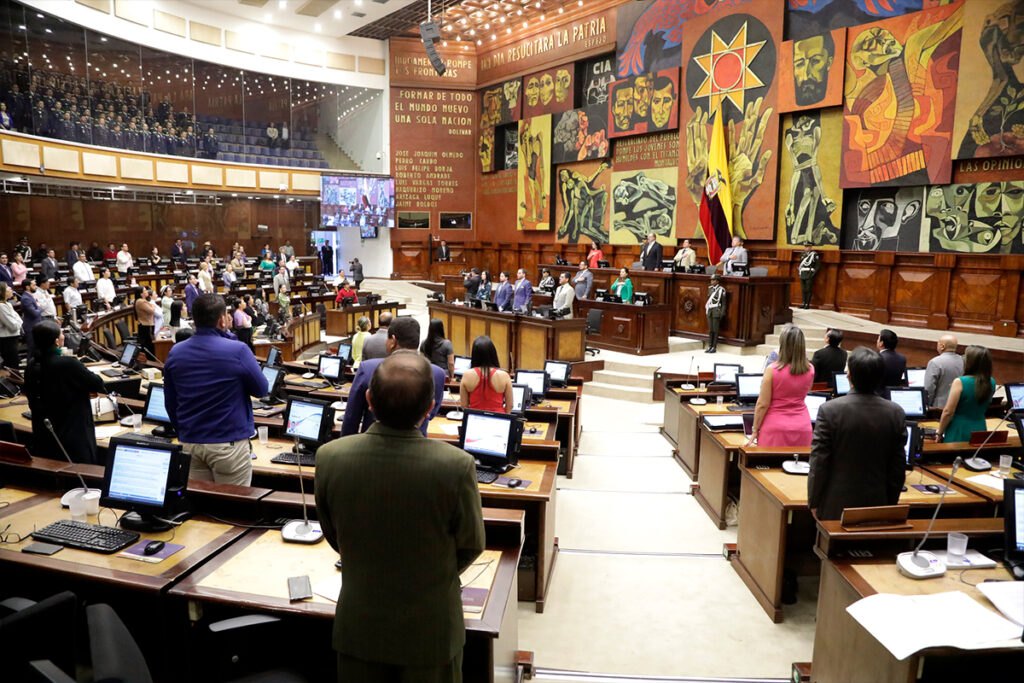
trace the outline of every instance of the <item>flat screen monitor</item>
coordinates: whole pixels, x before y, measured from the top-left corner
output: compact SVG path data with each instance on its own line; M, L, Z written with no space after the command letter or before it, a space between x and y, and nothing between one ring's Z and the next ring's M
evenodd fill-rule
M888 389L889 399L903 408L906 417L911 418L923 418L925 415L925 400L923 388L892 387Z
M454 355L454 377L462 378L463 374L471 369L471 357L466 356Z
M514 384L524 384L530 387L532 396L534 400L544 397L549 384L549 380L546 372L537 370L517 370L514 379Z
M743 428L743 416L740 414L734 414L732 415L703 415L702 418L707 427L713 430L738 430Z
M460 434L460 447L471 455L486 469L503 471L517 463L517 456L522 437L523 423L517 416L501 413L472 410L465 410Z
M288 437L294 438L305 444L318 444L325 440L325 432L329 433L331 426L331 420L329 414L329 403L308 399L290 398L286 409L285 432Z
M126 343L118 362L121 366L130 367L134 364L138 355L138 347L133 343Z
M266 396L273 396L279 388L279 386L283 379L283 370L280 368L264 365L262 368L262 372L268 384L268 391Z
M1005 478L1003 482L1003 490L1005 505L1005 554L1004 559L1009 563L1018 566L1024 562L1024 480Z
M385 227L391 228L395 226L395 181L392 177L340 175L322 174L321 179L321 225L325 227L358 229L362 238L378 238L380 228Z
M570 376L572 367L571 363L559 361L549 361L545 362L544 370L548 375L551 386L565 387Z
M148 390L143 416L145 420L163 425L170 425L170 419L166 409L164 387L162 384L150 383Z
M344 363L343 359L337 356L329 355L319 355L319 366L318 371L321 376L330 381L337 381L341 377L344 367Z
M905 458L905 462L907 469L912 469L920 457L921 453L922 442L920 429L917 423L909 421L905 423L905 430L906 434L904 448Z
M819 394L807 394L805 397L805 404L808 410L808 411L812 425L816 420L817 415L820 408L829 398L827 395Z
M837 396L845 395L850 392L851 387L849 378L845 372L833 372L835 391Z
M1024 383L1007 383L1004 387L1006 398L1011 407L1016 411L1024 411Z
M277 366L280 358L280 350L276 347L272 346L269 350L267 355L266 364L268 366Z
M737 387L737 400L742 402L751 403L756 401L759 395L764 373L741 373L734 376Z
M925 385L925 378L926 368L908 368L906 371L908 386L913 387L919 387L923 388Z
M350 364L352 359L351 353L352 349L351 344L340 343L337 348L337 355L343 362L346 365Z
M714 368L715 382L732 384L736 384L736 375L743 372L742 366L737 364L727 364L715 363Z
M529 386L522 384L513 384L513 404L509 412L516 414L523 414L531 401L531 391Z
M109 454L101 491L101 505L154 516L174 515L184 497L188 480L190 456L183 453L180 444L150 442L123 437L112 437L108 449Z

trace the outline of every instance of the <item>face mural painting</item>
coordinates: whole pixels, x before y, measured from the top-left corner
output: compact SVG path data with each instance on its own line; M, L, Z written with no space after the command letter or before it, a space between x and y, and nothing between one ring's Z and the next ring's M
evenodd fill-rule
M1024 181L1009 182L988 182L973 184L960 184L929 188L926 205L927 232L922 235L921 251L996 254L1024 253L1024 237L1021 232L1024 218Z

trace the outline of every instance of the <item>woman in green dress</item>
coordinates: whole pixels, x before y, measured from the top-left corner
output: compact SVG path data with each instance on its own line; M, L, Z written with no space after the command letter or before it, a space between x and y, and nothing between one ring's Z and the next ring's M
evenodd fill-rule
M620 296L623 303L631 303L633 295L633 286L629 274L628 268L623 267L620 271L619 277L612 285L611 289L612 293Z
M942 413L938 431L942 442L968 442L972 432L986 430L985 413L992 400L996 384L992 376L992 359L988 349L982 346L970 345L965 351L963 376L953 380L947 402Z

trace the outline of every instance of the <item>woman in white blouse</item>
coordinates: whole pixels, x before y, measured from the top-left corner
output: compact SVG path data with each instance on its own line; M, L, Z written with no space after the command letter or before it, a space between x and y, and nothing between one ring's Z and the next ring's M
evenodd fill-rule
M212 282L212 276L210 264L204 261L199 264L198 282L200 291L203 293L216 293Z
M116 296L116 292L114 284L111 278L111 273L109 268L103 268L100 279L96 283L96 290L98 299L102 301L106 308L110 308Z

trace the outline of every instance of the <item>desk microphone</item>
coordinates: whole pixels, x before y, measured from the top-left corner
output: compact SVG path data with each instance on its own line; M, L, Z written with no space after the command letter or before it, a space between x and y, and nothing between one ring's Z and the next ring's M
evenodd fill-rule
M134 426L132 421L135 414L129 405L125 402L124 406L129 411L129 416L119 419L119 423L121 426L132 427ZM119 414L118 405L118 394L114 392L106 394L113 404L115 412L115 415Z
M296 455L296 463L298 467L298 473L303 516L302 520L295 519L286 523L282 529L282 539L287 542L307 544L316 544L324 539L321 525L317 521L311 522L309 521L304 492L304 485L302 473L301 454L298 438L296 437L293 451Z
M979 456L979 454L982 449L1006 421L1014 410L1012 403L1010 408L1005 414L999 423L994 429L990 430L987 437L971 456L964 461L964 465L966 469L977 472L990 470L992 466L989 461Z
M681 388L685 390L692 390L697 387L691 382L687 381L681 385ZM692 371L695 357L691 355L690 364L688 369L687 374L688 379L692 377ZM699 366L698 368L698 382L699 380Z
M901 553L897 557L897 567L900 573L910 578L918 579L936 578L946 573L946 565L940 558L933 553L921 550L928 538L953 478L964 460L958 457L954 460L950 474L945 484L939 501L924 535L914 551Z
M77 488L69 490L62 496L61 501L62 506L69 507L71 498L77 493L81 492L82 495L91 492L101 493L99 489L90 489L86 483L80 472L76 474L81 484L81 488ZM73 466L75 465L63 445L60 439L57 435L49 418L44 418L43 423L55 440L67 461Z

